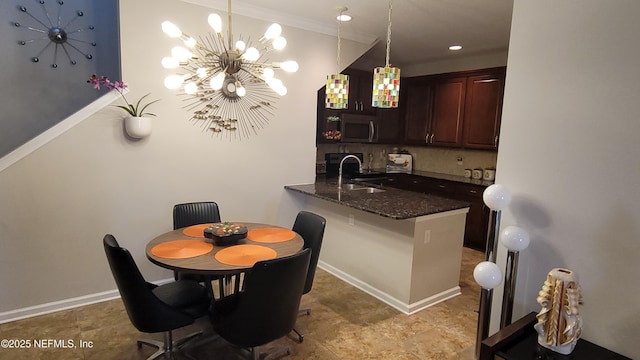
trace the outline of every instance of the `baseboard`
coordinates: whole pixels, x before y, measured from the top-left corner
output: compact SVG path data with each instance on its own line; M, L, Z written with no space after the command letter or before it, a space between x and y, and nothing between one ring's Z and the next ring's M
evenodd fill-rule
M76 297L48 303L22 308L0 313L0 324L24 319L56 312L70 309L120 298L120 295L117 289ZM175 280L173 278L169 279L164 279L153 283L161 285Z
M364 282L320 260L318 263L318 267L325 271L381 301L401 312L407 315L410 315L454 297L461 294L461 288L457 286L411 304L402 301Z

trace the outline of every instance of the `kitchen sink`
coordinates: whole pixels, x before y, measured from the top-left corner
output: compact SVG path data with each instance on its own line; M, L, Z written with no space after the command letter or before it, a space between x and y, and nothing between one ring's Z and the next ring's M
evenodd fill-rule
M385 190L373 187L369 187L356 184L343 184L342 187L343 190L352 191L362 191L368 193L372 193L385 192Z

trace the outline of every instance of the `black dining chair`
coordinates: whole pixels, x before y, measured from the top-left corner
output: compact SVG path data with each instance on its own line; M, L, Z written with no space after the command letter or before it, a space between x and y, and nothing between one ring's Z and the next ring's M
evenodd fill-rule
M172 355L174 351L180 350L187 342L200 336L203 332L195 332L181 339L174 341L172 335L173 330L193 324L196 319L206 315L211 302L206 289L195 281L181 280L158 286L148 282L144 279L128 250L120 246L113 235L108 234L103 237L103 246L113 275L129 318L133 325L141 332L150 333L164 332L164 342L140 338L137 342L138 349L143 345L153 346L159 349L146 360L151 360L167 354Z
M257 348L270 342L289 334L293 329L297 318L300 301L305 285L306 275L311 255L311 249L305 249L291 256L257 262L246 275L243 290L215 301L210 314L214 331L229 342L237 346L250 349L254 360L261 358ZM291 349L286 348L284 353L289 354Z
M194 225L208 223L216 223L221 222L220 212L217 203L209 201L210 202L195 202L176 204L173 209L173 230Z
M307 273L303 294L309 293L312 288L323 239L326 222L326 218L311 212L305 211L300 211L297 215L292 230L299 234L304 240L304 249L311 249L311 257ZM295 326L293 330L296 333L299 343L303 342L304 336ZM299 314L310 315L311 308L300 309Z
M174 230L198 224L213 223L219 223L221 220L219 208L216 202L208 201L204 202L193 202L176 204L173 208L173 226ZM215 280L220 280L219 287L222 296L223 288L221 278L203 275L187 274L174 271L174 275L175 279L187 279L204 283L211 291L211 282Z

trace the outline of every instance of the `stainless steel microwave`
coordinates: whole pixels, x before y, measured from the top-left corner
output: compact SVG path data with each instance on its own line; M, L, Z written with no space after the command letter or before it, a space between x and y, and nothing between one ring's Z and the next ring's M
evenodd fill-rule
M377 142L378 138L378 125L376 116L369 115L347 114L342 114L341 119L341 142L357 142L361 143L366 142Z

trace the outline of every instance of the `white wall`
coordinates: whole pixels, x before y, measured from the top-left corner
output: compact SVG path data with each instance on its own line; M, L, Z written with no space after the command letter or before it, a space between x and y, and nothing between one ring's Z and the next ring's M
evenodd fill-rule
M144 275L151 281L171 277L170 272L153 265L145 258L144 248L149 239L172 228L171 214L173 203L213 199L219 204L223 219L273 223L290 227L298 209L283 189L284 185L314 181L315 170L316 92L335 69L335 38L286 27L283 34L289 42L284 55L270 55L271 60L293 58L300 63L300 72L281 76L290 91L275 104L277 108L268 126L251 138L232 142L212 137L188 121L189 115L182 107L181 97L163 87L163 79L169 72L161 67L160 60L177 43L162 33L160 23L168 18L193 36L209 32L206 18L210 10L172 0L120 1L123 80L129 84L131 90L127 96L131 101L151 91L151 98L163 99L151 108L157 113L152 136L139 142L127 139L123 133L120 109L106 108L6 169L0 174L0 319L11 311L116 289L102 249L102 237L107 233L113 233L121 244L131 250ZM270 23L234 15L234 35L255 38L261 35ZM352 61L366 51L369 46L345 41L343 58Z
M528 229L532 236L530 247L521 253L514 320L531 311L540 311L536 297L549 270L556 267L566 267L579 274L584 301L580 311L584 321L584 338L633 358L640 358L639 333L640 327L640 193L637 189L640 167L638 103L640 99L640 49L635 46L640 29L640 2L632 0L610 2L595 0L569 1L542 0L538 1L516 0L514 8L496 182L507 185L513 193L513 202L503 215L502 226L516 224ZM499 308L494 303L492 324L496 325ZM500 246L501 258L504 259L504 247Z

